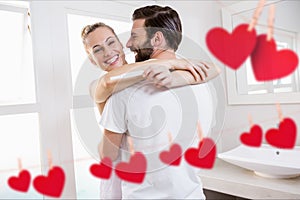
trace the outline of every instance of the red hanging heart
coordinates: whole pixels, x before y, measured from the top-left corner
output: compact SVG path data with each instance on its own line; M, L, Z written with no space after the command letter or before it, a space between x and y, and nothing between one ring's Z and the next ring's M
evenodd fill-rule
M99 178L105 179L109 179L111 175L112 169L112 162L110 158L106 157L105 158L104 157L100 163L101 164L93 164L90 168L90 170L91 174Z
M8 185L13 189L22 192L27 192L29 188L30 184L31 177L29 171L25 170L21 170L23 171L20 171L18 177L10 177L8 180Z
M36 177L33 182L33 185L36 190L42 194L47 195L53 197L60 197L63 190L64 185L65 181L65 175L63 169L57 166L55 166L48 172L48 176L43 176L41 175Z
M266 139L268 143L276 147L281 148L288 148L292 149L295 145L297 132L297 128L295 122L290 118L285 118L279 125L279 129L271 129L267 131L266 135Z
M142 183L144 179L146 171L146 168L147 164L145 156L140 152L135 152L135 154L131 156L129 163L123 162L118 163L115 170L116 174L123 180L124 180L135 183Z
M206 36L206 43L208 47L212 54L229 67L235 70L238 69L252 52L255 47L256 41L256 32L254 28L252 31L248 31L248 24L241 24L233 30L232 34L228 33L225 29L219 27L211 29Z
M172 144L171 148L170 146L170 151L162 151L159 156L161 161L169 165L179 166L178 165L180 164L181 160L182 149L181 149L180 145L176 144Z
M298 59L297 54L292 51L287 49L278 51L276 49L276 44L274 38L267 42L267 36L264 34L257 37L257 43L255 48L252 53L251 57L251 61L255 77L259 81L268 81L282 78L292 73L296 68L298 64Z
M262 129L259 125L255 125L251 127L250 132L251 133L246 132L241 134L240 139L242 143L246 145L255 147L259 147L261 146L263 133Z
M197 148L190 148L186 151L184 156L185 156L186 161L193 166L201 168L205 168L209 169L213 167L216 156L216 146L213 140L209 138L205 138L199 143L199 147Z

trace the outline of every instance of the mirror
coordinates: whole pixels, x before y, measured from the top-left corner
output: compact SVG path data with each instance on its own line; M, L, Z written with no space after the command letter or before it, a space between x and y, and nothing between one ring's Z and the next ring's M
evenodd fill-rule
M227 67L226 68L226 73L228 97L229 104L262 104L285 103L300 103L300 70L299 65L293 73L281 79L271 81L257 82L253 74L250 58L248 58L240 68L235 71ZM267 34L268 26L267 27L268 20L269 8L270 4L275 4L274 38L277 46L277 50L284 49L288 49L292 50L297 54L299 60L300 44L300 28L298 20L300 17L300 1L272 1L266 3L258 20L258 22L255 28L258 36L260 34ZM243 1L223 8L222 10L223 26L228 32L232 32L233 29L240 24L245 23L249 23L257 6L258 1Z

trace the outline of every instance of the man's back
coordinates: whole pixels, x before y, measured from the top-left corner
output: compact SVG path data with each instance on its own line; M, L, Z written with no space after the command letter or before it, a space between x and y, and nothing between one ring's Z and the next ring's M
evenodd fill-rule
M194 102L198 103L201 109L197 108L197 104L185 105L184 106L194 106L195 113L199 115L194 120L200 120L205 133L207 133L210 127L212 116L212 107L210 100L210 95L206 85L189 86L171 90L163 89L157 89L151 82L143 81L112 96L107 103L106 109L104 110L102 123L110 121L109 125L104 127L113 131L122 132L126 132L132 137L134 148L136 152L141 152L146 156L147 162L147 167L146 176L142 184L136 184L122 181L122 190L123 198L145 198L149 197L154 198L204 198L201 181L197 174L197 169L186 163L183 156L179 166L169 166L160 160L159 155L162 151L169 150L170 145L168 132L172 134L173 142L179 144L184 151L191 146L195 147L199 144L196 132L183 132L183 126L190 126L190 124L185 124L187 118L192 120L193 114L188 115L184 112L183 104L187 104L188 100L182 98L190 98L194 96ZM122 160L128 162L130 155L127 150L127 145L123 143ZM182 90L186 96L178 95ZM196 129L196 122L193 128ZM202 111L199 114L198 110Z

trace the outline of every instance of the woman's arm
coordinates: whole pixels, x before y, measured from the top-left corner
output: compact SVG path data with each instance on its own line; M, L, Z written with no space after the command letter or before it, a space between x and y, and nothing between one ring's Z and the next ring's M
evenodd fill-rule
M211 71L216 71L216 66L213 65L211 66L206 63L202 61L196 60L191 61L183 59L160 59L156 60L151 60L125 65L121 67L115 69L109 72L103 76L96 82L91 83L90 92L93 98L97 103L101 103L105 101L113 93L122 90L146 78L152 79L149 75L153 76L160 75L154 79L158 82L163 81L164 83L162 86L168 87L172 77L172 81L171 87L175 87L190 84L196 84L201 83L205 81L205 79L212 79L211 75ZM130 78L122 78L112 79L115 77L122 76L130 72L131 73L137 73L136 75ZM171 77L170 70L180 70L179 74L175 73ZM188 83L182 79L182 75L188 79ZM179 80L176 79L179 77Z
M119 150L121 144L122 138L124 134L120 133L117 133L104 129L103 137L101 141L98 146L98 151L101 159L105 158L103 157L108 157L113 161L117 159L118 158Z
M100 77L100 79L93 81L90 85L90 94L94 100L98 103L102 103L107 100L108 97L113 93L119 91L128 87L134 84L143 80L142 72L149 66L160 62L161 63L163 62L168 63L165 61L161 61L149 60L151 61L140 62L131 64L127 64L113 70ZM115 77L124 75L130 72L139 72L140 70L140 74L130 78L116 79L112 79Z
M94 88L90 90L90 95L91 93L92 97L96 103L101 103L105 102L110 95L114 93L124 89L134 84L143 80L144 80L143 76L142 75L136 76L130 78L126 78L118 80L113 80L110 78L114 76L108 73L107 74L101 77L101 78L92 84L94 85L90 87Z

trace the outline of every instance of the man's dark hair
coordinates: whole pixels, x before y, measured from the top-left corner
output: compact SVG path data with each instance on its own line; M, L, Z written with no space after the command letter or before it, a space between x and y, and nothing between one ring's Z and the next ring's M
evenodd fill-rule
M182 39L182 28L181 21L177 12L173 9L167 6L166 7L162 7L157 5L153 5L151 6L146 6L135 10L132 16L132 20L143 19L145 19L145 23L144 25L146 28L148 38L152 38L154 34L158 31L162 32L166 40L168 47L176 51Z

